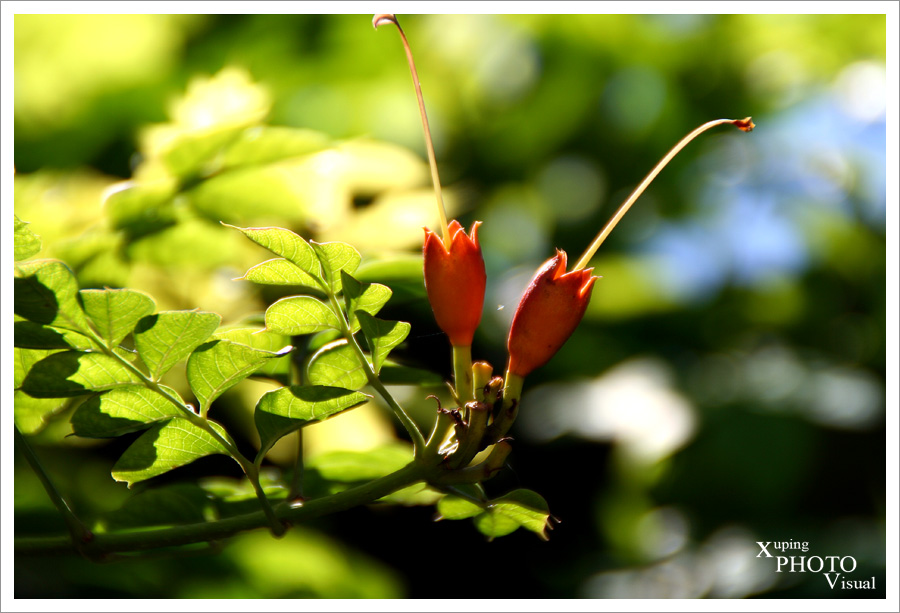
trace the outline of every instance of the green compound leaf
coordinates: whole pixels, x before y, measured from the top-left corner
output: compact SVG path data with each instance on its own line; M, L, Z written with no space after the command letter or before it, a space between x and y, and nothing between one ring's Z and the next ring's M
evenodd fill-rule
M313 385L335 386L353 390L363 387L367 382L365 371L355 352L345 339L342 339L326 345L313 355L307 368L307 381Z
M388 445L367 451L337 451L329 452L316 456L308 463L309 467L315 469L324 479L335 482L348 483L373 480L400 470L413 460L413 453L410 445L403 443L393 443Z
M227 449L207 431L183 418L174 418L168 421L156 425L136 440L123 454L113 467L112 476L117 481L126 482L129 488L138 482L157 476L206 456L216 454L230 455ZM230 441L224 429L214 422L210 422L214 429L226 440Z
M14 313L24 319L40 324L82 332L89 329L87 320L77 300L78 284L72 271L63 263L57 260L37 260L16 265L17 276L14 281Z
M134 332L134 341L139 355L150 371L151 378L157 380L177 363L188 356L198 346L208 339L218 326L222 318L217 313L195 311L166 311L144 317L137 323Z
M96 438L114 437L148 427L152 423L180 415L181 410L160 394L141 385L130 385L110 390L103 394L92 397L80 405L73 415L71 421L74 434L81 437ZM164 387L165 391L181 402L181 399L174 390Z
M386 286L375 283L361 283L345 271L341 271L341 275L345 302L350 324L351 332L355 333L361 328L355 311L360 310L375 316L393 295L391 289Z
M213 335L213 339L228 340L262 350L272 352L276 352L290 344L290 337L267 331L263 328L252 327L235 327L227 329L221 329ZM252 373L252 377L264 377L273 379L286 386L291 368L291 358L289 354L281 357L268 360L258 369Z
M34 398L20 390L15 390L14 395L14 420L16 426L22 434L35 434L44 428L52 417L66 409L69 405L69 399L49 398Z
M376 374L380 371L381 366L391 350L401 343L407 336L412 328L408 322L390 321L378 319L363 311L357 311L356 313L372 354L373 368Z
M14 326L14 346L19 348L34 349L100 349L98 345L88 337L70 330L53 328L27 321L15 321Z
M330 329L340 329L340 323L334 312L326 305L317 299L310 296L294 296L281 299L272 304L265 313L266 329L270 331L290 336L314 333Z
M40 237L31 231L28 227L29 224L20 220L17 216L15 216L14 229L14 260L19 261L24 260L36 254L40 251L42 246Z
M76 396L98 391L102 391L140 382L138 376L114 358L100 353L73 351L64 351L47 356L32 366L22 383L22 390L31 396L37 398L56 398Z
M238 230L253 241L277 255L288 260L314 279L321 279L319 262L313 249L302 237L286 229L274 227L244 228L223 224Z
M94 324L109 347L115 347L130 333L141 318L152 313L156 307L154 300L148 295L142 292L128 289L106 289L102 290L88 289L79 291L81 296L85 312Z
M491 501L487 511L473 519L477 529L491 539L508 534L521 527L536 533L542 540L548 540L547 532L550 518L549 508L545 500L536 492L524 489L519 489L497 499Z
M319 259L324 273L325 280L334 294L340 293L342 286L341 271L351 274L355 272L361 261L361 256L355 248L347 243L339 242L318 243L309 241Z
M348 409L356 407L366 402L370 397L363 393L337 387L319 386L291 386L268 392L263 395L256 406L254 417L261 441L261 454L265 454L277 440L289 433L313 422L321 421Z
M237 279L265 285L284 285L309 287L321 290L321 286L317 283L315 279L290 261L282 257L265 261L251 268L241 277Z
M277 352L263 351L241 344L226 340L214 340L197 347L187 361L187 378L190 386L200 403L200 413L205 415L213 401L226 391L250 375L269 360L287 355L293 348L289 345Z

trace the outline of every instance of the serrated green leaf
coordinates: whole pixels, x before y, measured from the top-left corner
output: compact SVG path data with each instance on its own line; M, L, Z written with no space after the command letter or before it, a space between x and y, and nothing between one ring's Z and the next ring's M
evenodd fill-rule
M376 315L392 296L392 290L386 286L375 283L361 283L345 271L341 271L344 297L351 330L354 334L360 327L356 311L360 310L372 315Z
M392 349L401 343L408 336L412 326L406 322L381 320L370 315L364 311L357 311L356 313L372 354L372 362L375 373L379 372L384 361Z
M317 299L310 296L293 296L278 300L267 309L265 317L267 330L290 336L308 334L330 329L340 329L340 322L331 308Z
M126 482L129 487L138 482L157 476L206 456L216 454L229 455L228 450L208 432L184 418L174 418L168 421L156 425L141 436L126 450L113 467L112 476L117 481ZM227 440L229 440L223 428L214 422L210 422L214 429Z
M238 230L253 241L276 255L286 259L315 279L321 279L319 261L313 248L303 238L287 229L275 227L243 228L222 224Z
M74 274L64 263L57 260L37 260L16 265L17 276L14 281L14 312L22 318L36 323L83 332L89 329L86 318L76 298L78 287Z
M307 368L307 379L310 384L315 385L335 386L355 390L361 388L367 383L367 377L364 369L352 347L344 340L338 340L323 347L313 355Z
M455 520L459 520L474 517L484 512L484 507L463 498L451 495L448 495L440 499L436 505L438 514L440 519Z
M243 276L237 279L267 285L285 285L309 287L321 290L320 286L313 277L285 258L277 258L265 261L249 269Z
M99 349L98 345L89 338L81 334L69 330L52 328L28 321L15 321L14 326L14 346L19 348L36 349Z
M34 398L17 389L14 393L14 423L21 433L29 435L37 433L44 428L53 416L65 410L69 405L70 400L66 398Z
M277 352L262 351L245 345L226 340L215 340L201 345L194 350L188 360L187 367L187 378L190 386L200 403L200 413L205 415L213 401L226 391L247 377L269 360L283 356L291 351L292 347L288 346Z
M229 168L270 163L280 160L305 155L328 147L329 139L327 135L312 130L277 126L257 126L243 131L224 153L223 168Z
M221 329L214 334L212 338L228 340L265 351L276 352L290 344L290 338L284 335L268 331L263 328L255 327L239 327ZM250 375L254 377L265 377L273 379L283 384L287 384L291 367L291 355L284 356L266 361L262 366Z
M120 508L104 516L102 521L110 529L123 529L143 527L200 523L208 519L212 509L213 503L205 490L195 483L178 483L161 487L148 489L138 493L126 500Z
M148 295L142 292L128 289L86 289L79 292L83 303L85 312L94 324L109 347L115 347L130 333L141 318L153 312L156 307L154 300Z
M321 264L325 279L334 294L340 293L342 287L341 270L352 275L358 267L361 261L361 257L358 251L351 245L341 242L335 242L317 243L311 240L310 242Z
M178 416L182 412L174 404L158 393L140 385L127 385L93 397L81 404L72 416L71 422L74 434L82 437L95 438L114 437L148 427L152 423ZM174 389L162 387L177 400L182 400Z
M309 467L317 470L320 475L327 480L345 483L373 480L395 472L410 463L413 459L413 453L411 448L408 444L394 443L367 451L337 451L329 452L316 456L308 463Z
M19 261L24 260L38 253L41 249L41 238L28 228L29 224L20 220L17 216L15 216L14 229L14 260Z
M421 369L402 366L387 361L383 364L378 376L384 384L397 385L414 385L428 387L440 387L445 385L445 380L438 374Z
M287 434L312 422L321 421L348 409L356 407L366 402L370 398L366 394L342 388L325 386L291 386L268 392L261 397L255 409L254 418L261 441L261 453L266 453L276 441Z
M36 398L58 398L76 396L115 388L139 382L138 376L114 358L100 353L73 351L62 351L48 356L33 365L22 383L22 390Z
M219 325L221 318L217 313L194 311L166 311L144 317L137 323L134 332L135 346L141 358L150 371L151 378L157 380L173 366L186 357L198 346L207 340Z

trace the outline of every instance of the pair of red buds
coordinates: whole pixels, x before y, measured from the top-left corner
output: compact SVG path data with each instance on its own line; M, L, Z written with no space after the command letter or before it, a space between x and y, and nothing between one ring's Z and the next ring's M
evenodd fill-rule
M514 315L507 343L509 354L508 372L523 377L548 362L572 334L585 313L596 277L591 274L591 269L582 269L566 273L567 257L565 251L557 250L557 254L540 268L526 289ZM438 325L448 336L454 347L469 347L481 318L486 280L485 268L477 233L480 222L475 222L468 236L458 222L454 220L449 225L450 236L449 247L433 232L426 229L424 248L424 271L427 294Z

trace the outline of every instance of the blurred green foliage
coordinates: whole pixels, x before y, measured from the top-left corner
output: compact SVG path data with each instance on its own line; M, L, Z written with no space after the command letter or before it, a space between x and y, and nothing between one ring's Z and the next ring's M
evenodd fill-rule
M218 555L98 567L74 558L16 560L16 597L373 597L836 596L821 576L780 578L758 559L755 540L805 540L816 554L855 555L860 577L879 576L879 589L861 596L884 596L885 540L885 17L881 15L431 15L400 17L414 49L451 212L467 224L479 218L489 281L487 305L473 354L503 368L505 335L519 294L536 267L559 246L575 257L634 185L680 136L708 119L752 115L759 128L751 135L723 131L702 137L665 170L593 260L600 279L584 324L551 363L529 379L510 470L488 485L494 494L525 486L540 491L562 523L546 544L523 532L490 544L463 522L432 523L421 509L357 509L298 528L278 542L261 533L239 537ZM309 238L351 242L371 261L370 277L394 289L389 316L413 322L403 362L449 375L449 346L436 328L424 297L418 256L422 225L436 226L417 108L397 34L371 30L368 17L341 15L15 15L15 213L43 243L39 257L58 257L72 266L82 287L131 287L150 292L161 310L200 307L236 324L290 291L231 281L266 256L221 223L286 226ZM91 517L120 507L128 495L108 474L121 446L72 439L66 412L37 434L38 449L76 508ZM325 423L306 447L311 458L335 449L364 448L393 439L393 425L376 406ZM64 530L25 462L15 464L16 532ZM251 429L251 409L261 387L226 393L228 420ZM497 559L485 583L449 581L440 569L482 565ZM423 416L434 410L419 388L402 387L403 403ZM183 470L182 477L233 473L210 458Z

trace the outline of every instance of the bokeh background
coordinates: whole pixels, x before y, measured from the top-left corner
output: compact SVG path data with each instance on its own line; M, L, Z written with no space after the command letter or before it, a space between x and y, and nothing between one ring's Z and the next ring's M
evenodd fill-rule
M488 543L468 522L432 522L433 506L359 508L303 525L278 542L262 531L236 537L217 555L96 565L68 556L16 559L16 597L423 597L427 598L716 597L885 597L885 17L881 15L401 15L416 57L449 206L467 226L478 219L488 274L486 306L473 354L503 368L505 335L519 295L535 269L559 247L576 258L633 187L682 135L711 118L753 116L758 128L750 135L722 127L691 144L659 177L593 259L599 280L584 322L556 358L529 378L509 467L486 486L495 495L522 486L541 492L561 522L547 543L524 531ZM421 227L436 222L416 103L400 40L389 27L373 32L368 15L15 15L15 211L45 241L41 257L61 257L74 268L83 287L128 286L149 291L162 309L202 307L222 313L226 323L263 310L279 293L231 280L266 256L218 222L289 227L312 239L350 241L371 261L370 275L395 289L385 315L412 322L414 330L396 358L449 377L449 345L433 323L420 282ZM45 410L17 409L16 417L79 512L92 519L118 509L132 494L108 474L127 442L68 439L70 408L61 404L47 424ZM756 559L758 541L808 541L811 555L853 555L860 566L851 578L876 577L875 591L831 590L822 575L775 573L773 560ZM375 403L307 430L308 457L334 449L364 449L391 442L399 433L385 409ZM26 534L64 531L38 481L17 456L15 478L16 532ZM222 398L216 410L224 422L251 431L252 404L271 384L247 381ZM208 457L148 484L146 490L215 475L236 476L227 461ZM396 387L396 393L425 423L434 407L424 396L442 388ZM209 161L204 142L245 138L240 158ZM289 448L270 454L273 468L289 464ZM173 144L191 141L181 158L166 157Z

